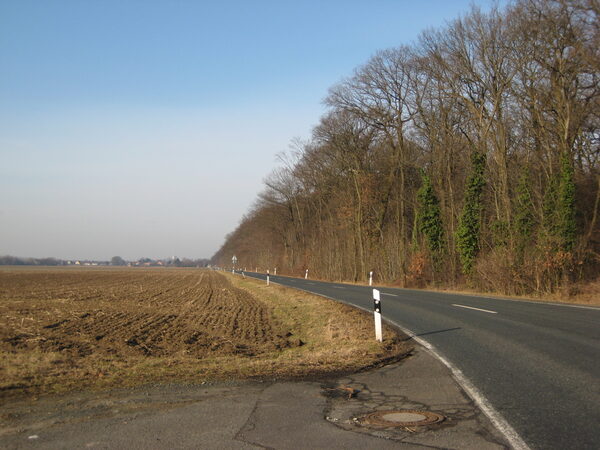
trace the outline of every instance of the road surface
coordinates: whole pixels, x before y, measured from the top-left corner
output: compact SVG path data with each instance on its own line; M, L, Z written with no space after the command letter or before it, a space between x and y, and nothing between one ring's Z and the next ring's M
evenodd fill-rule
M507 432L516 431L516 445L520 438L532 449L600 449L600 308L553 304L380 287L383 317L400 326L429 345L454 368L466 384L475 388L469 393L482 396L477 400L489 408L490 414L499 413L499 424L508 423ZM270 280L279 284L308 291L372 311L372 288L271 275ZM267 275L247 272L249 276L265 279Z

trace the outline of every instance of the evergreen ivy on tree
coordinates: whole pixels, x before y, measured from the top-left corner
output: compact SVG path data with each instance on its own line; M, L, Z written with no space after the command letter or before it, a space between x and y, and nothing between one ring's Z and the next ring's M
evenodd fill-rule
M574 168L568 154L562 153L560 161L560 172L551 178L545 192L544 203L544 229L547 240L552 249L556 251L561 250L569 252L574 248L577 230L576 225Z
M465 201L458 228L457 235L457 242L463 274L470 274L476 257L479 250L479 235L481 226L483 207L483 192L485 185L484 172L486 159L484 154L477 152L473 152L471 159L472 170L466 184L465 197Z
M529 167L525 167L522 173L517 186L516 191L515 219L514 221L516 244L517 253L521 258L525 248L532 238L535 222L533 206L533 202L530 191Z
M557 228L561 249L568 252L572 250L575 245L577 228L576 223L575 196L574 169L571 159L567 153L563 152L561 156L561 164L560 181L558 194L557 217L558 221Z
M441 217L441 212L438 199L434 192L430 177L421 169L422 184L417 193L418 208L417 215L417 225L419 230L426 239L429 250L434 254L438 254L443 248L443 227Z
M558 230L557 209L558 201L559 181L557 176L552 176L549 181L544 194L543 214L543 236L550 245L556 246L556 237L558 234Z

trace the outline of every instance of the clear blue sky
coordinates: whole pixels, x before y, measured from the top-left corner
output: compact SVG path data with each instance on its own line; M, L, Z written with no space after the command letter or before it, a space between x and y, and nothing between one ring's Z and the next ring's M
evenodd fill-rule
M139 0L55 1L1 0L0 5L0 255L94 259L182 256L209 257L221 246L226 233L233 231L262 187L262 181L275 165L275 154L287 150L293 137L308 138L324 109L321 103L329 87L348 75L378 50L412 42L424 28L439 26L469 10L470 0L272 1L165 1ZM483 0L473 2L486 10L492 2Z

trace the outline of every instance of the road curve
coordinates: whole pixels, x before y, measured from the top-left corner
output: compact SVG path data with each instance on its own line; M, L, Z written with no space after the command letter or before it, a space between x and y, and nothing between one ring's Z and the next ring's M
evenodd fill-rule
M380 287L383 316L431 345L479 391L491 408L499 413L531 449L600 449L600 308L521 301L414 290ZM272 282L321 295L366 309L372 309L371 291L369 287L277 276L270 276ZM245 272L249 276L265 279L265 274Z

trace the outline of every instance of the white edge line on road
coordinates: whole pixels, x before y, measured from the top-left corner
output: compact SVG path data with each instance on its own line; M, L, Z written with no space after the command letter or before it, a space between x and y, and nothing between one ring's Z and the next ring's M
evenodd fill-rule
M590 306L575 304L560 303L556 302L552 302L541 300L533 300L513 298L507 298L487 296L481 296L474 294L457 294L447 293L450 295L464 295L470 297L495 300L508 301L524 303L546 306L558 306L572 308L593 310L600 311L600 307L596 306ZM429 292L435 292L433 291L426 291Z
M533 303L545 305L561 306L565 307L583 309L593 310L600 311L600 307L594 306L588 306L580 305L568 304L551 302L545 303L547 302L537 301L538 302L529 301L529 303Z
M493 314L497 314L497 312L495 311L478 308L464 305L456 304L452 304L452 306L453 306L470 309L484 312Z
M397 297L400 295L388 293L383 293L382 291L381 295L391 296L396 297Z
M434 346L425 340L417 336L411 331L388 319L385 319L396 326L425 348L445 365L447 366L458 383L490 420L495 427L503 434L515 450L531 450L528 446L514 429L495 408L493 408L487 399L471 382L462 372L443 356L440 354Z
M492 423L505 437L513 449L518 450L531 450L521 437L499 412L492 407L487 399L471 382L462 372L437 351L435 347L425 340L419 337L412 331L386 318L386 321L397 327L427 350L444 364L451 372L455 379L467 394L484 413L489 418ZM336 301L341 301L329 296L296 287L297 289ZM358 308L371 313L370 309L365 308L352 304L351 306ZM289 287L275 282L274 283L285 287Z

